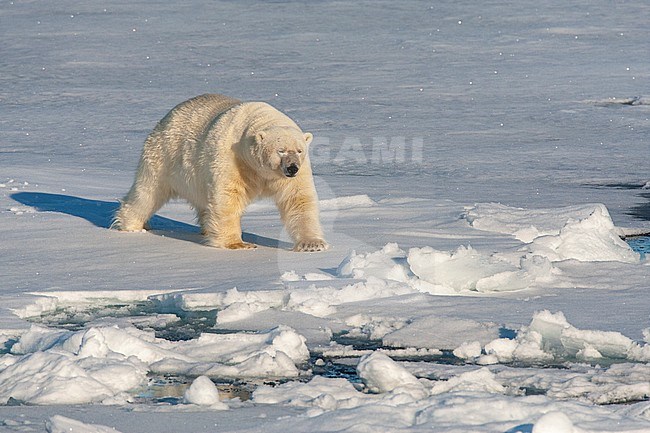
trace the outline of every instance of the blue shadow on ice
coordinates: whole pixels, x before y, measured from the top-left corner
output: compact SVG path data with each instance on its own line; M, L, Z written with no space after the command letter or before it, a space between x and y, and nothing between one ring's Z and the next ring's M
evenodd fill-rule
M533 424L522 424L522 425L514 427L511 429L503 433L532 433L532 430L534 426Z
M114 215L119 205L118 201L112 202L86 199L67 195L35 192L19 192L11 195L12 199L24 205L32 207L40 212L53 212L66 214L87 220L94 225L101 228L110 228ZM152 232L163 234L168 237L199 242L199 228L195 225L189 224L160 216L154 215L149 222ZM291 244L275 239L244 232L242 236L245 241L272 248L291 248Z
M54 212L66 214L85 219L97 227L105 228L109 228L113 220L114 214L119 206L119 202L111 202L86 199L67 195L46 193L30 192L20 192L11 195L11 198L27 206L33 207L40 212ZM179 230L185 231L198 232L198 228L196 226L156 215L151 219L150 224L153 229L174 231Z

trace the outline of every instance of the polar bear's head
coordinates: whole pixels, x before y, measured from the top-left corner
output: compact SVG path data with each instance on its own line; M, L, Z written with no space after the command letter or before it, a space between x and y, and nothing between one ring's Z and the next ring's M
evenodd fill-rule
M307 156L308 147L313 138L312 133L304 133L298 129L287 127L273 127L261 131L256 134L254 154L257 154L259 160L264 168L282 176L289 177L295 177L298 173Z

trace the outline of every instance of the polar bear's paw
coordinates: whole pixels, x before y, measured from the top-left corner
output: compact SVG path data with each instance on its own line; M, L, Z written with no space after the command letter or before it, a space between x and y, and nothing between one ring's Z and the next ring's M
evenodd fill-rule
M256 249L257 245L251 243L245 242L241 241L243 242L238 242L232 243L225 245L225 248L230 249Z
M149 231L150 227L146 224L126 224L118 220L114 220L111 224L109 228L115 230L123 232L138 233Z
M257 248L257 245L240 240L225 240L218 238L206 237L204 240L204 244L213 248L226 249L238 250L239 249L253 249Z
M306 240L297 242L292 251L299 252L314 252L323 251L329 248L329 245L324 240L320 239L315 239L311 240Z

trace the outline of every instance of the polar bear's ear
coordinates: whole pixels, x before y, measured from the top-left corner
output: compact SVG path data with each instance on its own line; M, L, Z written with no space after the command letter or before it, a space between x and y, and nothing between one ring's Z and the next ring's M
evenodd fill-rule
M312 134L308 132L303 134L305 135L304 136L305 144L308 145L312 142L313 138L313 134Z
M265 136L266 138L266 133L263 131L261 131L257 133L255 138L257 143L261 144L264 140Z

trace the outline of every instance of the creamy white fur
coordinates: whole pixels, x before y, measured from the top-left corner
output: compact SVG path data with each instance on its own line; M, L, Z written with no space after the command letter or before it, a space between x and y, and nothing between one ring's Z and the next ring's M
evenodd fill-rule
M295 243L294 251L319 251L327 248L319 221L318 201L307 150L312 138L311 133L303 133L293 120L268 104L261 102L243 102L221 95L206 94L186 101L173 108L158 124L145 142L134 183L116 214L113 228L126 231L140 231L153 214L172 197L184 198L196 209L198 220L208 245L223 248L254 248L253 244L242 242L240 220L248 204L258 197L269 196L274 198L286 228Z

